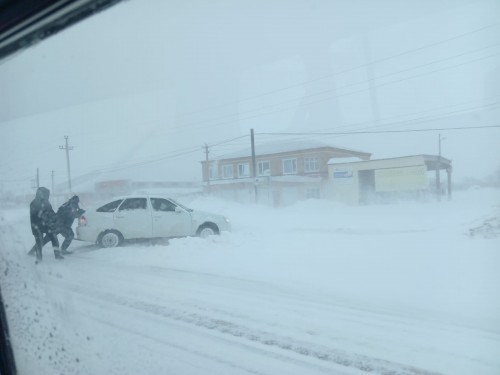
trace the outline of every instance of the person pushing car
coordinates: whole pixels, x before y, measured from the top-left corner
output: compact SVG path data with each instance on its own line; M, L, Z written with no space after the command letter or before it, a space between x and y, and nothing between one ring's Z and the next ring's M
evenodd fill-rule
M61 254L72 254L67 250L74 238L74 233L72 227L74 219L79 217L86 211L79 207L79 197L75 195L66 202L60 206L55 216L55 220L54 231L55 235L60 234L65 238L61 246ZM51 241L51 237L47 235L43 238L42 246ZM36 250L36 243L28 254L31 255L35 254Z
M50 193L49 189L43 187L39 187L36 192L36 195L30 204L30 220L32 232L35 238L35 244L33 253L36 253L36 264L42 260L42 248L45 243L52 241L55 259L64 259L61 254L59 248L59 243L56 231L56 215L49 201Z

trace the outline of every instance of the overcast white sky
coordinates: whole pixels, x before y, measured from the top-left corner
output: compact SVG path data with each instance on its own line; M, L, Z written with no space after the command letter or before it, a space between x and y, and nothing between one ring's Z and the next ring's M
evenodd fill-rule
M74 178L96 170L106 170L106 178L132 178L152 180L201 180L200 160L204 159L203 144L220 144L209 149L211 158L239 148L250 147L249 136L230 142L223 141L249 134L250 128L256 129L256 142L285 142L293 137L282 135L263 135L259 133L322 132L420 129L500 125L500 3L494 0L378 1L251 1L245 2L205 1L174 2L130 0L116 6L0 63L0 179L4 189L26 189L39 167L42 184L49 186L51 169L55 171L56 183L66 181L66 158L59 146L64 144L64 135L69 136L72 174ZM422 154L438 154L438 133L445 137L442 143L443 156L453 160L456 181L468 176L481 177L500 169L500 128L473 130L339 136L320 136L322 140L337 146L371 152L375 158Z

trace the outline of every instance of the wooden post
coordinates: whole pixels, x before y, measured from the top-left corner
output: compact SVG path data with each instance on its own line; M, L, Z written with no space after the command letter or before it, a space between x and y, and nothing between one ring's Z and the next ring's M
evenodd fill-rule
M256 163L255 152L254 135L254 131L252 127L251 132L251 143L252 163L252 174L254 186L255 200L256 203L258 203L258 190L256 176L257 176L256 171Z

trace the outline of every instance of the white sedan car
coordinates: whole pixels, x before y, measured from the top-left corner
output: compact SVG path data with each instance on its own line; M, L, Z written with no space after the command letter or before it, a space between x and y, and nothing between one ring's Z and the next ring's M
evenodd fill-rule
M117 247L125 240L134 239L167 238L194 236L205 237L218 234L222 231L230 231L231 227L228 219L221 215L198 211L186 207L172 199L158 196L135 195L131 196L118 197L104 205L86 210L85 214L80 217L76 232L76 239L84 241L97 243L103 247Z

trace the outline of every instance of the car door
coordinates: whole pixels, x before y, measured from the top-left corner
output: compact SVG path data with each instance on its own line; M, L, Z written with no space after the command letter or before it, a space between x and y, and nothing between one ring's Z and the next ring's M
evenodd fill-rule
M152 196L151 200L153 224L153 237L181 237L193 234L191 227L191 217L190 213L169 200L164 198L153 198Z
M125 238L152 238L152 222L151 211L146 198L144 197L134 197L125 199L114 214L114 220L116 229L120 231Z

